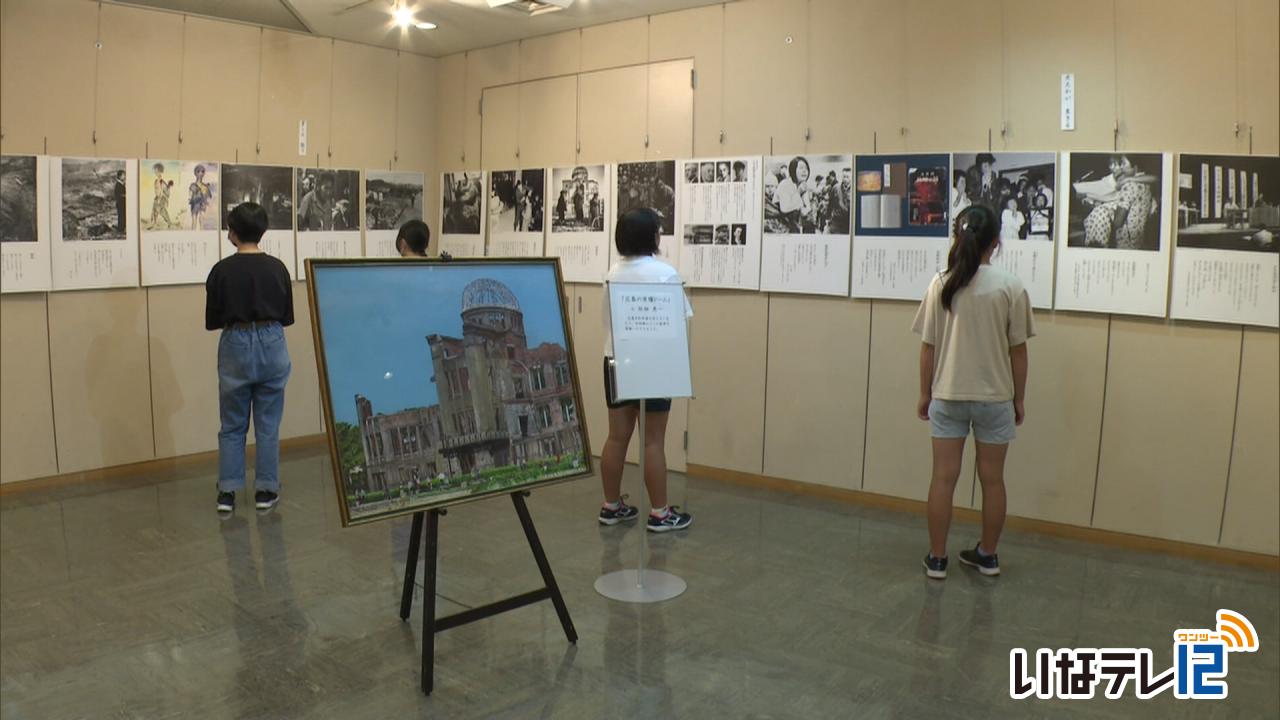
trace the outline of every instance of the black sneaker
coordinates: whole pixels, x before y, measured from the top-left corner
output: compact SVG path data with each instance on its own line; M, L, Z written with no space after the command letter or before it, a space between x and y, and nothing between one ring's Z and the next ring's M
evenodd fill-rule
M279 499L278 493L266 490L260 490L255 493L255 505L258 510L266 510L270 509L276 505Z
M601 525L611 526L621 522L633 520L637 517L639 512L637 508L630 506L625 503L626 495L620 497L618 509L611 509L602 506L600 511L598 520Z
M963 564L975 568L982 574L988 576L999 576L1000 570L997 554L984 555L979 553L980 541L973 550L965 550L960 553L960 559Z
M222 492L220 491L217 496L217 511L220 513L230 513L234 511L235 499L235 492Z
M925 569L926 576L932 579L945 579L947 575L948 557L936 558L930 553L925 556L922 563Z
M692 523L691 514L679 512L677 506L669 506L666 513L663 517L656 517L650 513L647 523L647 531L659 533L685 529Z

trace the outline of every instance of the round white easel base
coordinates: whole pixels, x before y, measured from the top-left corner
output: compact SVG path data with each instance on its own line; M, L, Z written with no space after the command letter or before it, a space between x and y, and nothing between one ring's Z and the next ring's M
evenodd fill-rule
M681 595L687 588L687 584L682 578L667 572L655 570L645 570L641 573L634 569L616 571L601 576L594 582L594 588L599 594L616 601L635 603L651 603L665 601Z

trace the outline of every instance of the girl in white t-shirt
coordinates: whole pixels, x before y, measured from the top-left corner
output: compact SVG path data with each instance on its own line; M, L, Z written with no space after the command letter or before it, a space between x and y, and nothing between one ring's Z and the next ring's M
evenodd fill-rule
M636 508L626 505L621 494L621 479L628 446L638 419L640 402L636 400L616 401L610 379L609 362L613 354L612 330L610 320L609 292L605 290L603 311L605 339L604 378L609 430L601 458L601 470L604 498L599 515L600 525L612 525L635 519L639 513ZM621 258L609 271L607 280L612 282L667 283L682 284L680 276L672 266L654 257L658 250L662 221L653 209L642 208L629 211L618 220L614 242ZM653 532L666 532L688 528L692 516L669 504L667 494L667 471L665 453L665 436L671 404L670 398L646 399L645 435L643 451L645 455L645 484L651 507L646 529ZM686 315L691 316L692 310L686 297Z
M974 204L955 218L954 240L948 256L947 270L934 278L916 316L913 330L921 334L919 418L931 422L933 470L928 499L929 552L923 562L928 578L945 579L947 563L946 542L951 519L954 491L960 473L965 441L972 430L976 443L977 469L982 488L982 537L974 549L961 551L960 561L991 577L1000 573L996 549L1005 518L1006 497L1002 474L1008 446L1025 415L1024 400L1028 364L1026 340L1035 334L1028 294L1017 276L989 264L1000 243L1000 224L992 208Z

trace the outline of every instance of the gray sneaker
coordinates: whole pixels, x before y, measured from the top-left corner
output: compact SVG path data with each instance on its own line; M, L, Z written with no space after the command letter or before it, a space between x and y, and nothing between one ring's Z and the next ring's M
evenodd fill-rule
M647 525L648 531L659 533L685 529L692 523L692 516L687 513L679 512L677 506L669 506L665 515L660 518L650 514L648 518Z

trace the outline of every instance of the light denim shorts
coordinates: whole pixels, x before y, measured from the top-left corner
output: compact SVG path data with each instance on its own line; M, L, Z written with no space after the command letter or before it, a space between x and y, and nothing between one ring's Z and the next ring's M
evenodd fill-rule
M971 425L975 440L988 444L1007 444L1015 438L1015 414L1012 401L995 402L942 400L936 398L930 401L929 413L931 436L937 438L964 438L968 436Z

